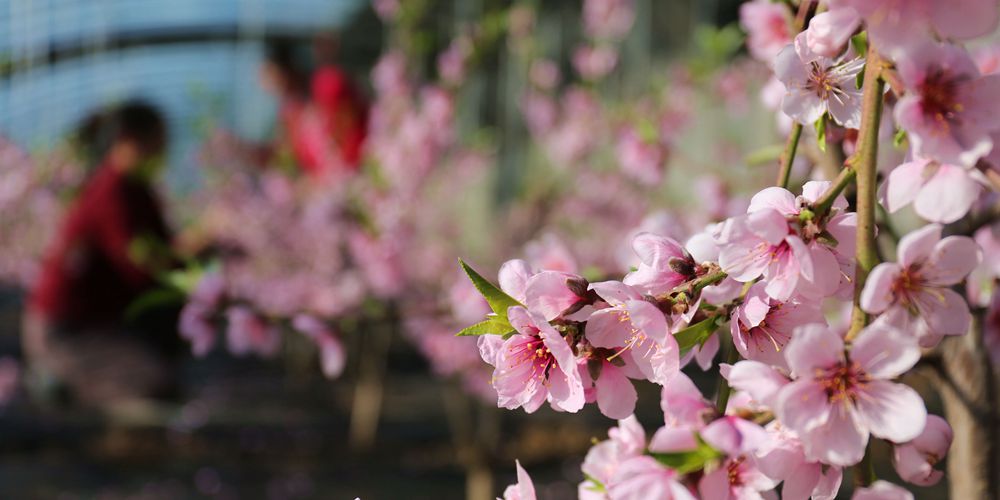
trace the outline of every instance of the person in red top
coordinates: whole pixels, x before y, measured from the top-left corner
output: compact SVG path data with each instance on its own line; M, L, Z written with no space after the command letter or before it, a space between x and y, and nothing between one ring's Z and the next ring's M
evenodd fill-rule
M289 149L298 167L313 178L323 178L356 170L360 163L367 124L367 105L345 72L331 62L335 44L328 42L317 42L317 59L324 62L311 78L307 78L296 58L296 44L293 40L275 39L267 46L267 58L261 70L262 85L279 99L279 120L281 127L278 142Z
M44 261L41 275L29 298L23 332L25 353L33 374L66 387L79 402L101 405L123 399L151 397L168 393L171 385L169 362L146 332L133 331L125 321L125 312L136 299L155 286L155 273L169 265L169 232L158 201L150 185L166 145L166 126L157 109L135 100L89 120L81 139L104 154L100 163L68 209L57 236ZM100 136L108 142L106 147L94 146Z
M354 84L349 75L336 64L339 48L339 40L334 34L322 34L317 36L314 45L314 51L318 66L313 74L311 82L311 93L313 101L322 116L327 133L337 145L345 165L348 169L356 170L362 158L362 148L366 137L368 121L368 105L362 94Z

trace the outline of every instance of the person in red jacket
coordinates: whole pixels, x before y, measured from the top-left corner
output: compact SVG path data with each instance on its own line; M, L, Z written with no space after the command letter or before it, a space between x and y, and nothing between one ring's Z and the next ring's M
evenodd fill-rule
M314 44L314 51L317 62L317 67L311 79L311 94L313 102L321 115L329 137L336 143L345 166L352 171L359 167L362 158L362 148L366 137L368 120L368 104L348 74L339 67L336 63L339 52L339 40L334 34L321 34L316 37Z
M262 85L279 100L279 136L276 144L287 148L300 169L313 178L324 178L354 171L359 167L367 125L367 105L347 74L332 62L336 45L333 39L319 38L316 45L316 58L321 64L309 78L296 58L297 45L293 40L275 39L268 44L266 61L261 69Z
M100 405L124 399L154 397L171 391L170 362L147 332L135 331L125 322L125 313L134 300L155 287L155 273L169 265L169 244L171 237L150 182L157 171L166 143L166 126L159 112L149 105L135 100L88 120L81 139L103 157L69 208L53 244L45 258L39 280L30 294L23 330L23 345L32 374L65 387L81 403Z

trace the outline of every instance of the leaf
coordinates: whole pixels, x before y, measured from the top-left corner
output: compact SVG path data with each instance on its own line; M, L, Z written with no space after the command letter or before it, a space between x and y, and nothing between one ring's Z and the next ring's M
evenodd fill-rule
M717 451L699 438L699 444L697 449L691 451L672 453L650 453L654 458L661 463L675 470L680 474L684 474L703 469L710 462L715 461L724 456L721 452Z
M864 31L856 35L852 36L850 40L856 54L863 57L867 52L868 48L867 33ZM857 87L860 88L860 85Z
M816 121L815 126L818 144L819 149L823 152L826 152L827 146L826 136L826 132L827 124L826 115L824 114Z
M893 143L894 147L901 150L908 139L907 133L904 129L900 128L894 136Z
M514 306L524 306L515 299L511 297L483 277L462 260L459 259L461 266L476 288L484 297L495 314L506 322L508 308Z
M683 353L697 345L703 344L711 334L715 332L719 325L718 322L719 316L714 316L683 329L677 332L674 336L682 353Z
M468 327L460 331L456 336L470 336L493 335L506 335L513 332L513 328L507 320L498 316L491 316L486 320Z
M148 311L167 306L183 304L186 300L186 296L184 292L175 288L158 288L147 292L139 296L128 305L124 314L125 321L133 321Z
M603 483L592 476L588 474L584 473L585 479L593 483L586 488L589 490L598 493L606 493L606 488Z

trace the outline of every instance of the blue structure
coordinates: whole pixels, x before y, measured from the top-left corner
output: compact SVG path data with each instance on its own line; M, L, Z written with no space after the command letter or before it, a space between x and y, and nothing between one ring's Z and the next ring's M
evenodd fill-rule
M192 155L200 139L198 124L208 119L223 123L251 139L265 136L273 120L274 106L258 86L257 73L262 57L261 37L275 32L307 35L316 30L342 28L368 3L364 0L0 0L0 60L12 61L14 70L0 77L0 133L27 148L43 147L65 134L84 115L98 106L130 97L143 97L165 111L172 130L171 168L166 177L172 188L184 190L196 181ZM105 42L132 38L126 48L107 50ZM159 37L175 37L170 43L142 43ZM50 56L71 50L72 57L57 58L49 65Z

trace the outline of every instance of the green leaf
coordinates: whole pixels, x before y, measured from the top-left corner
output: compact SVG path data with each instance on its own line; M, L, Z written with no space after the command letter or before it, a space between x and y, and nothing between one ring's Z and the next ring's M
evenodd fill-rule
M857 55L864 57L867 52L868 46L867 37L867 33L864 31L858 34L851 37L851 43ZM860 83L857 87L860 88Z
M507 320L498 316L491 316L486 320L468 327L460 331L456 336L469 336L492 335L506 335L513 332L513 328Z
M714 316L683 329L677 332L674 336L682 353L694 347L694 346L703 344L708 338L718 327L719 316Z
M186 300L186 294L181 290L174 288L158 288L147 292L139 296L128 305L124 314L125 321L133 321L148 311L168 306L183 304Z
M516 300L508 295L495 285L483 277L463 261L459 259L460 264L476 288L484 297L497 317L502 318L506 322L508 308L514 306L524 306Z
M826 116L824 113L815 123L815 127L819 149L823 152L826 152L827 146L826 137L826 133L827 123Z
M709 462L715 461L723 457L724 455L710 446L699 438L699 443L698 448L690 451L673 453L650 453L654 458L661 463L675 470L681 474L685 474L699 470L704 469Z
M584 473L585 479L593 483L587 487L588 490L593 491L597 493L606 493L606 488L603 483L592 476L588 474Z
M900 128L896 133L894 137L893 142L894 147L901 150L903 146L908 139L907 133L904 129Z

